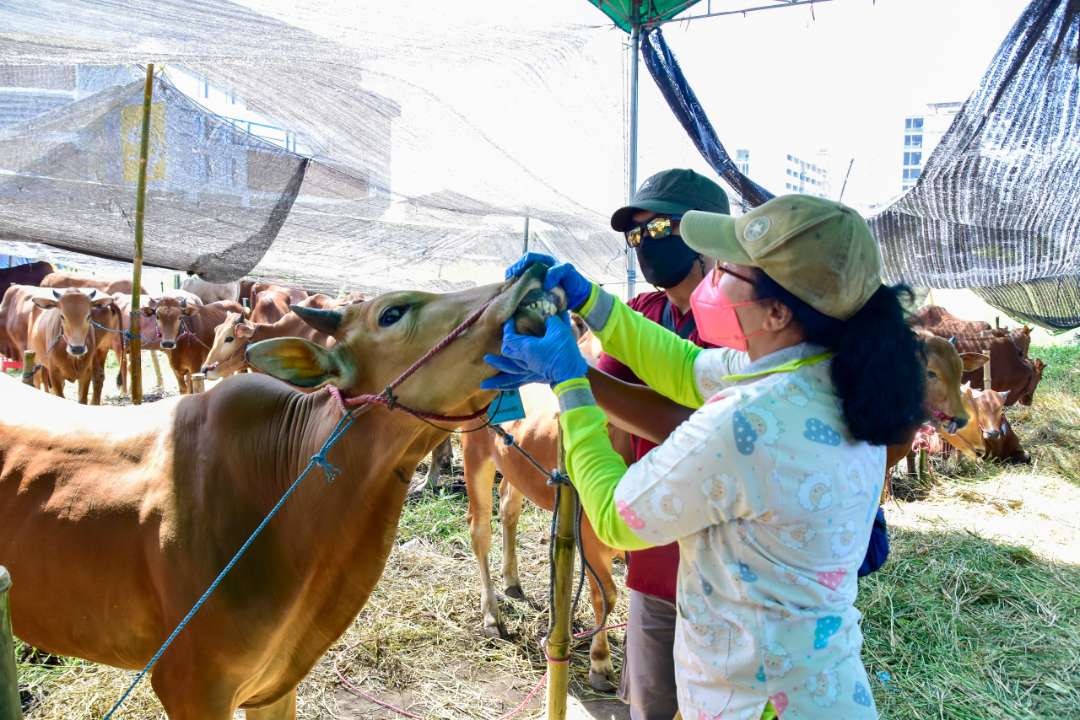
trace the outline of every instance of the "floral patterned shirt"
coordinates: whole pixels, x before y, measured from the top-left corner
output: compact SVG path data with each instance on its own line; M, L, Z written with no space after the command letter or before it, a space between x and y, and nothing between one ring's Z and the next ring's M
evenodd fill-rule
M680 548L675 652L680 710L686 720L758 720L769 699L783 720L860 720L878 717L861 658L860 613L854 608L858 570L865 554L885 472L885 448L851 439L829 373L828 361L734 385L702 373L713 351L704 351L695 364L695 379L705 403L662 444L627 469L613 495L619 515L641 540L660 545L678 540ZM820 353L821 348L803 344L763 357L746 369L751 372Z

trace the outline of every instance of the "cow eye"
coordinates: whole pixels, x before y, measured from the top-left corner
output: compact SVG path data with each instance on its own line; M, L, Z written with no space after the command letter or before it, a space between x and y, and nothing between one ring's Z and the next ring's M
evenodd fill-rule
M230 343L234 341L234 338L232 337L226 337L224 340L225 343Z
M392 325L399 321L406 313L409 309L409 305L399 305L385 308L380 314L378 320L379 327L387 327Z
M927 377L931 379L935 379L937 378L937 374L933 371L928 369L927 373Z

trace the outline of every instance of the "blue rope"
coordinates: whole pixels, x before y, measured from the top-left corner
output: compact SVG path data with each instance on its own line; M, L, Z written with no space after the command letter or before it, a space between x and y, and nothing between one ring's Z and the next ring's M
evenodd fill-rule
M261 533L312 470L317 466L323 469L329 483L341 472L327 461L326 454L338 442L354 421L354 416L350 413L342 418L324 443L319 452L312 456L305 468L285 492L247 539L232 557L191 609L176 627L142 670L137 675L123 694L106 714L102 720L111 720L117 711L167 650L176 638L190 622Z

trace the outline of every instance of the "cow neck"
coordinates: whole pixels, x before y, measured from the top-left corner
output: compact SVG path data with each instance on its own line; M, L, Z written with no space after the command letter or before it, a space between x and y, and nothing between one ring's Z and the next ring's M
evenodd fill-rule
M303 632L299 641L317 658L346 630L382 573L390 551L412 476L418 462L448 434L383 407L357 408L355 422L326 459L340 474L328 483L318 470L291 500L288 515L295 527L288 530L297 563L313 570L305 591L304 606L311 611L311 621L320 632ZM276 494L299 472L341 419L340 410L329 393L321 392L293 397L282 409L281 420L295 422L292 431L301 440L291 451L289 475L277 478Z

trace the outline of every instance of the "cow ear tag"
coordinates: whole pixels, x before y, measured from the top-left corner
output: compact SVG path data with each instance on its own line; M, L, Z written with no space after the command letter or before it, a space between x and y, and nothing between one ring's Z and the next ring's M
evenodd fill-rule
M493 424L500 424L526 418L520 394L517 389L500 391L488 409L489 422Z

